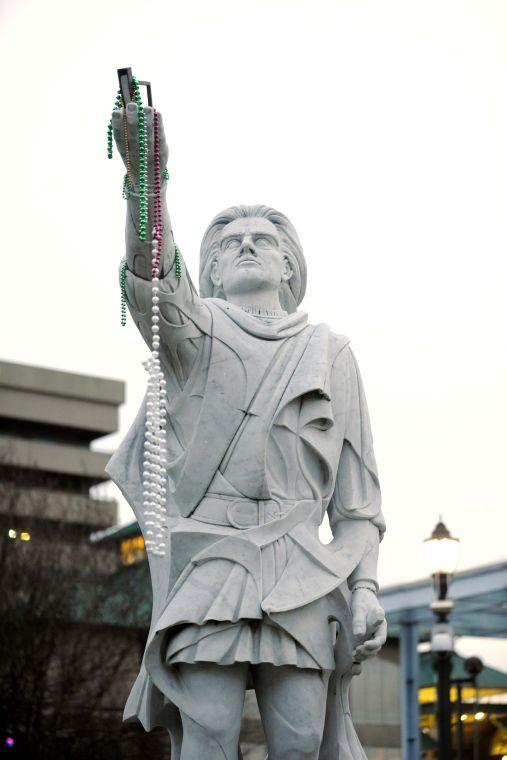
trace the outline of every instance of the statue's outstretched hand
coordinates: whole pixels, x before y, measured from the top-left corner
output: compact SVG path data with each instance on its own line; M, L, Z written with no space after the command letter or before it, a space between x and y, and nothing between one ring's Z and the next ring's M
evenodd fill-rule
M387 625L384 611L379 604L376 596L370 589L360 588L353 592L351 604L353 632L356 644L353 655L356 663L377 655L386 640L387 632Z
M117 148L130 175L130 179L134 184L134 189L137 190L139 179L139 140L138 107L136 103L131 102L124 108L113 111L112 116L113 132ZM153 173L154 119L154 109L150 107L144 107L146 131L147 147L148 183L152 182ZM164 131L162 116L158 112L160 155L161 170L165 168L168 158L168 149Z

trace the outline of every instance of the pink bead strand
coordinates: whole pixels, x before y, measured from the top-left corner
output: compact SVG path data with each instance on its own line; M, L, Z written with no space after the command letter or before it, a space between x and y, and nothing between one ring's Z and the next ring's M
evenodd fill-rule
M160 273L160 263L163 241L163 228L161 198L161 177L160 154L159 113L154 109L154 237L157 242L157 251L156 260L152 269L152 277Z

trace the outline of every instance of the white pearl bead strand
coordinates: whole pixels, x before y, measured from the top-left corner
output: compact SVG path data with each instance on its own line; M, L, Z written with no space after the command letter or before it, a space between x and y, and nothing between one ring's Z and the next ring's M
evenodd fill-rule
M151 355L145 365L149 375L148 382L143 467L143 505L145 517L145 544L147 552L160 557L165 555L167 527L166 518L166 497L167 475L166 468L167 456L166 433L166 382L160 365L159 305L159 285L160 285L158 264L160 260L159 250L161 239L155 227L153 231L152 256L152 271L157 271L151 282Z

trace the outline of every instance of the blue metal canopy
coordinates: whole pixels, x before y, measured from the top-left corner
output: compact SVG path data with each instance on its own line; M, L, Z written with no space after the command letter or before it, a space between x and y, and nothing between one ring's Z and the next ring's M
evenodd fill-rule
M387 616L389 635L399 637L400 645L402 747L404 760L420 760L419 709L418 700L419 666L417 646L421 636L426 637L435 619L429 605L433 598L433 592L429 578L419 581L388 587L378 595ZM471 569L455 574L448 595L455 602L450 621L457 635L502 638L507 638L507 563L497 563Z
M455 575L449 590L449 596L455 603L451 618L457 635L495 637L507 637L507 563L497 563L463 571ZM429 578L420 581L384 588L379 596L387 616L390 635L399 635L400 626L407 623L416 624L420 630L429 629L434 621L433 615L428 606L434 595Z

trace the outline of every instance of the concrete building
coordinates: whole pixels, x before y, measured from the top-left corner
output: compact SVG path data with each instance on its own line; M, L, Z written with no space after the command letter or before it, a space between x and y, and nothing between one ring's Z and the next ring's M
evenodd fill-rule
M13 487L9 501L0 505L0 513L13 528L50 520L64 522L70 526L97 529L113 525L117 518L117 506L113 500L97 499L90 495L90 489L108 480L104 470L110 454L91 450L90 445L96 439L116 431L118 426L118 410L124 399L124 382L6 362L0 364L0 464L4 483L8 472ZM37 508L37 504L45 506L41 514Z
M117 519L117 504L100 491L107 478L104 469L110 455L90 448L94 440L118 430L118 412L125 393L124 382L2 361L0 365L0 573L3 581L0 599L0 752L8 751L10 757L94 758L107 760L168 755L168 741L164 731L149 737L136 727L122 724L123 705L138 668L146 633L146 619L149 608L149 580L124 569L115 545L92 546L89 533L113 527Z

